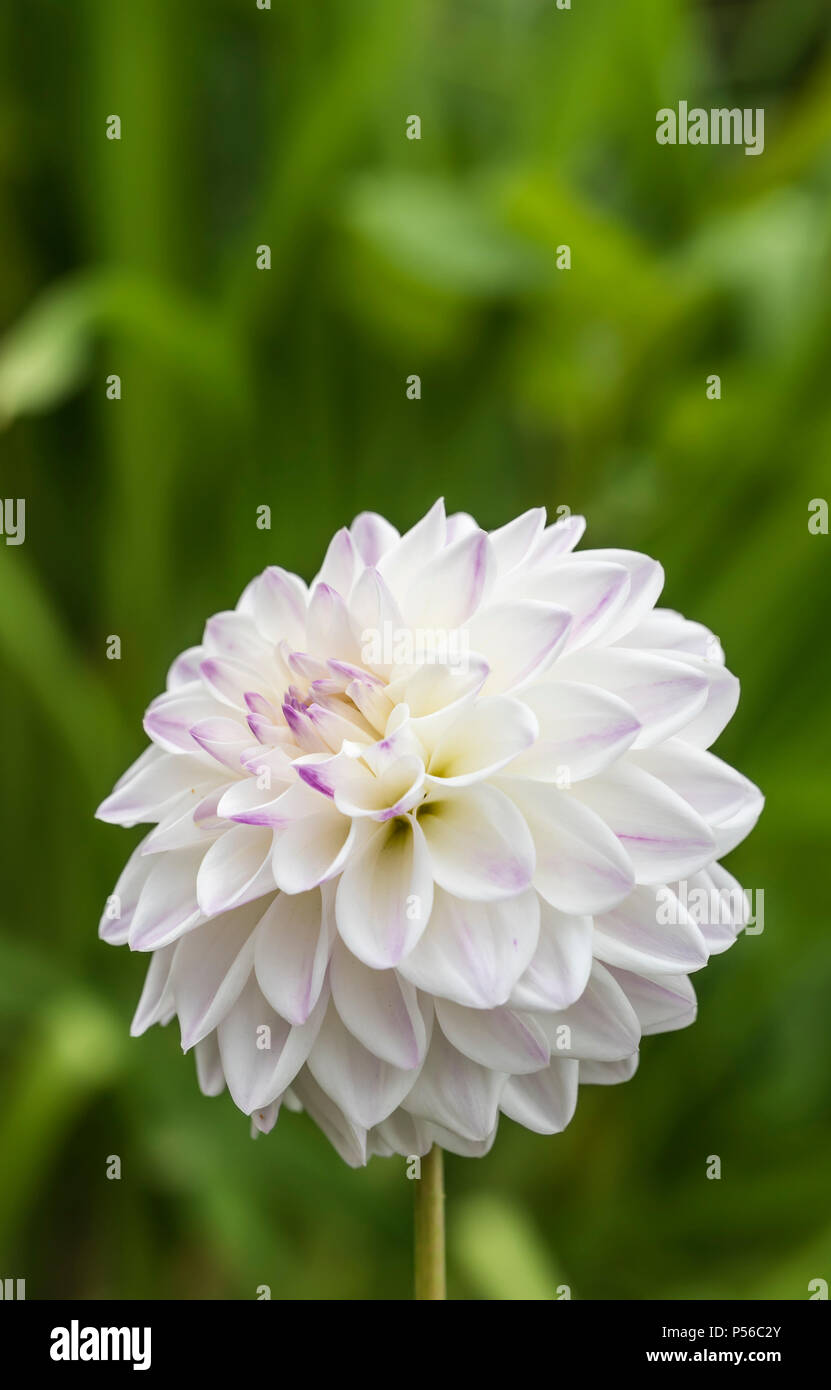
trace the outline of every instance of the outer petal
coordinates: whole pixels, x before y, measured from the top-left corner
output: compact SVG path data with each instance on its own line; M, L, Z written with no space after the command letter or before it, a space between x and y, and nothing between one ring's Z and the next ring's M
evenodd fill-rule
M143 989L130 1029L131 1036L140 1036L152 1025L162 1021L171 1010L174 1002L169 982L173 957L176 946L172 944L152 954Z
M528 965L537 946L540 913L538 895L530 889L509 899L486 903L464 901L437 888L429 924L415 947L399 965L400 972L420 989L471 1008L492 1009L506 1002L516 982Z
M239 906L274 890L275 884L271 864L271 855L274 836L272 830L246 825L234 825L213 842L201 862L196 881L196 891L201 909L208 917L234 906Z
M537 1019L549 1039L553 1056L570 1057L600 1061L617 1061L630 1056L638 1047L641 1031L637 1014L613 972L596 962L586 989L580 999L568 1009L558 1014L538 1014Z
M741 812L757 805L760 793L754 784L713 754L691 745L680 739L670 739L660 745L631 755L628 761L659 779L676 792L711 825L724 823Z
M546 519L545 508L540 507L529 510L490 534L490 540L500 575L508 574L524 561L541 537Z
M196 1044L195 1053L197 1076L200 1089L205 1096L214 1097L219 1095L225 1090L225 1079L216 1034L213 1033Z
M635 1051L630 1057L618 1061L610 1062L583 1060L579 1063L580 1071L579 1078L580 1084L608 1085L617 1084L630 1080L637 1070L639 1059L639 1052Z
M443 999L437 999L435 1003L437 1019L445 1035L457 1050L484 1066L515 1075L537 1071L549 1063L550 1050L546 1036L531 1014L523 1014L505 1006L491 1010L469 1009Z
M266 999L280 1015L292 1024L301 1025L308 1019L321 994L332 945L333 927L331 908L326 912L321 890L314 889L306 893L291 895L280 892L262 916L257 933L254 958L257 981Z
M533 713L538 723L539 737L532 747L513 762L510 768L510 775L569 784L595 775L617 760L631 745L639 733L641 727L631 708L620 698L596 687L561 681L553 681L524 690L522 700Z
M697 1010L695 991L689 979L684 975L664 976L658 981L646 979L642 976L614 968L610 972L623 989L637 1013L644 1036L651 1034L673 1031L687 1026L694 1021Z
M535 887L552 906L567 914L582 915L606 910L627 895L634 885L635 877L630 859L617 838L600 817L576 800L573 792L561 791L553 785L506 778L501 784L520 809L533 837L536 850Z
M596 561L611 562L623 566L629 574L630 582L627 599L620 613L604 631L600 640L605 644L616 642L645 619L653 609L662 591L664 584L664 572L662 566L649 556L633 551L613 549L580 551L574 558L579 561Z
M236 1104L246 1115L268 1106L293 1082L308 1056L320 1028L327 1002L325 997L321 999L307 1022L301 1027L293 1027L275 1013L264 998L252 974L234 1006L220 1024L217 1033L223 1068L230 1093Z
M684 800L664 784L634 765L621 762L597 778L576 785L572 794L603 819L618 838L630 857L639 883L660 883L695 872L711 860L715 852L715 840L705 821L690 808Z
M411 1088L414 1072L389 1065L367 1050L345 1027L334 1008L330 1007L308 1062L309 1070L321 1088L356 1127L369 1129L378 1124L394 1111Z
M186 1051L212 1033L236 1002L252 971L254 955L254 930L262 910L261 904L255 903L217 917L182 939L176 947L170 982L181 1027L182 1048Z
M426 564L403 599L402 605L406 618L411 625L425 629L449 632L465 624L479 607L483 597L493 580L495 564L487 533L477 530L448 545L437 557Z
M361 559L366 566L376 566L383 555L394 546L400 538L398 531L385 519L377 513L363 512L356 517L351 526L351 534Z
M172 852L153 858L151 869L143 888L131 922L129 937L130 948L134 950L155 950L176 940L203 921L195 890L197 872L204 851L200 849Z
M562 605L525 599L489 604L473 617L466 629L472 651L481 654L490 669L486 687L488 695L518 691L548 668L563 649L572 623L571 614Z
M364 1166L367 1160L367 1131L362 1127L354 1124L319 1086L307 1067L304 1067L292 1087L303 1107L329 1140L340 1156L352 1167Z
M540 929L537 949L525 972L514 986L509 1000L513 1007L524 1009L563 1010L577 1001L586 987L592 966L593 930L591 917L562 914L545 901L540 899Z
M552 673L553 678L597 686L618 696L630 706L642 727L635 741L635 747L645 747L664 740L694 718L704 708L710 685L705 675L695 671L686 663L649 653L611 647L589 649L563 658Z
M569 1124L576 1108L579 1069L582 1064L571 1058L555 1058L548 1066L532 1075L511 1077L503 1091L500 1106L503 1113L525 1127L541 1134L559 1133Z
M116 789L99 807L96 813L98 819L110 823L130 826L146 821L159 822L185 793L191 793L194 806L214 786L222 784L222 777L193 757L159 754L156 758L143 764L126 782L122 781Z
M597 958L609 965L645 974L677 973L700 969L707 961L708 949L701 931L672 890L663 885L656 887L639 886L618 906L595 919L594 951Z
M341 1020L352 1035L380 1060L400 1069L412 1071L421 1065L426 1052L428 1034L414 987L394 970L373 970L357 959L341 942L334 950L330 974L333 1003Z
M440 1028L434 1028L428 1057L415 1084L403 1103L403 1108L412 1115L443 1127L466 1140L481 1141L488 1139L496 1128L499 1102L507 1077L466 1058L452 1046Z

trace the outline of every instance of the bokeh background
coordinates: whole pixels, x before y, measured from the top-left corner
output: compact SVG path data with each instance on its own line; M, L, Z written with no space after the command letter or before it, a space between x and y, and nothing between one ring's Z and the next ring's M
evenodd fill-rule
M146 961L98 943L97 918L138 832L96 824L93 809L144 744L140 718L173 656L269 562L313 575L332 531L366 507L409 527L439 494L492 528L537 503L587 514L590 543L648 550L666 565L665 601L714 628L743 684L743 703L717 750L764 787L769 803L757 831L727 862L749 888L765 891L765 927L698 976L698 1025L645 1043L639 1075L623 1088L584 1088L574 1122L562 1137L533 1137L506 1120L486 1160L448 1159L450 1292L454 1298L550 1298L567 1282L575 1298L807 1298L810 1279L831 1277L829 1021L829 537L808 533L809 501L831 494L831 20L825 0L575 0L569 12L549 0L274 0L268 12L249 0L10 0L0 12L0 496L27 499L25 545L0 547L3 892L0 901L0 1275L27 1278L27 1297L255 1298L360 1299L410 1297L410 1186L395 1159L349 1171L305 1117L288 1115L256 1144L229 1099L203 1099L173 1026L130 1042L127 1032ZM679 102L766 108L765 152L657 145L655 111ZM572 246L572 270L556 270L554 247ZM108 374L122 376L123 399L106 399ZM123 121L121 142L104 138L109 114ZM421 375L422 400L407 400L406 377ZM106 660L108 635L122 637L122 660ZM404 138L410 114L422 118L422 140ZM710 1154L722 1157L722 1180L705 1179ZM272 247L271 271L255 268L260 244ZM709 374L722 376L722 399L706 398ZM272 506L271 531L255 527L260 505ZM112 1154L122 1157L122 1180L105 1178Z

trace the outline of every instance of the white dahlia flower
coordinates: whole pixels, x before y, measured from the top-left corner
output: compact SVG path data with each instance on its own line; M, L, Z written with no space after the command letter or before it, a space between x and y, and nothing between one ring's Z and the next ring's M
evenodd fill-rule
M730 944L747 918L747 899L718 861L750 832L763 804L756 787L707 750L737 707L738 687L711 632L656 604L664 578L658 562L624 549L574 552L585 522L572 516L547 527L539 508L488 535L465 513L447 517L441 501L403 537L379 515L363 514L335 536L312 586L272 566L247 587L236 608L209 619L202 643L179 656L144 722L151 743L98 811L104 821L154 826L127 863L101 922L101 937L151 956L132 1032L178 1017L183 1049L194 1049L200 1088L210 1096L227 1089L258 1132L272 1129L281 1106L306 1109L348 1163L360 1166L373 1154L423 1154L435 1143L461 1155L482 1155L494 1141L500 1113L541 1134L561 1131L573 1115L579 1082L609 1084L633 1076L641 1036L688 1025L697 1009L689 974Z

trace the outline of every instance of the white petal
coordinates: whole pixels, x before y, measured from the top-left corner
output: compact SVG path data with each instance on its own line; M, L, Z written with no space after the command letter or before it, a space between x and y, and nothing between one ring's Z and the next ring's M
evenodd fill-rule
M319 583L324 583L332 588L344 598L348 598L356 573L358 558L351 534L348 528L342 527L333 537L328 547L322 568L312 583L312 590Z
M166 690L173 691L192 683L199 678L199 666L205 655L204 646L194 646L183 651L172 663L167 673L166 682Z
M401 1069L412 1070L423 1062L427 1044L427 1030L418 1002L415 988L395 970L373 970L357 959L341 942L335 946L330 973L330 984L335 1008L349 1032L379 1059Z
M200 673L205 686L220 703L247 716L248 712L245 698L246 694L261 691L264 686L271 689L270 683L254 668L228 658L209 657L201 662Z
M319 582L313 590L307 615L307 652L324 662L335 656L346 662L355 663L360 660L360 644L343 598L336 590Z
M571 793L602 818L620 841L629 856L639 883L664 883L696 871L713 859L715 852L715 840L705 821L692 810L683 799L656 778L624 760L595 778L576 784Z
M351 821L326 803L325 799L319 797L320 813L304 816L278 830L275 836L273 856L273 872L276 883L285 892L293 894L309 891L337 874L347 861L355 837Z
M665 884L657 887L639 886L619 905L595 919L594 952L597 958L609 965L643 973L676 973L699 969L706 963L708 952L702 933L675 894Z
M425 1126L399 1107L375 1129L374 1136L385 1145L389 1153L396 1153L403 1156L417 1155L424 1156L432 1146L433 1141Z
M546 1036L532 1015L518 1012L504 1006L492 1010L470 1009L443 999L435 999L436 1016L440 1027L454 1047L472 1060L498 1071L515 1074L537 1071L548 1064L550 1051Z
M443 734L470 706L487 679L488 667L481 657L471 656L458 665L439 662L424 665L391 683L387 689L387 696L398 705L405 705L410 715L408 728L424 749L429 753Z
M314 1122L327 1137L342 1159L352 1167L365 1166L367 1159L367 1133L365 1129L352 1123L320 1087L311 1074L308 1067L304 1067L294 1084L293 1089L302 1105Z
M567 915L558 911L544 900L540 900L540 930L537 948L526 970L511 992L510 1001L512 1006L524 1009L562 1010L574 1003L583 992L587 984L592 965L593 929L591 917Z
M129 858L111 894L100 920L98 932L100 938L112 945L122 945L128 941L131 926L138 902L153 866L153 859L143 854L149 837L145 837Z
M751 921L752 915L750 899L736 879L719 864L715 863L682 883L672 885L672 889L678 894L686 910L701 932L710 954L719 954L733 944L739 931Z
M218 763L238 775L242 773L241 760L251 747L251 731L246 721L229 717L230 711L227 707L221 707L226 710L223 716L203 720L190 726L190 734L196 744Z
M330 912L325 912L321 890L316 888L308 892L291 895L280 892L263 916L256 935L255 960L256 977L264 996L281 1017L296 1025L305 1024L320 996L331 951L333 922Z
M676 792L700 815L711 824L722 823L757 802L759 791L750 781L713 754L676 738L655 747L632 754L629 761L663 782Z
M480 1158L486 1156L492 1147L496 1138L498 1119L497 1114L497 1122L491 1132L482 1139L473 1140L462 1137L454 1131L433 1123L421 1122L420 1129L429 1139L431 1144L434 1143L447 1152L466 1158Z
M639 1052L635 1051L630 1057L616 1061L609 1062L582 1060L579 1064L580 1071L579 1076L580 1084L612 1085L621 1083L630 1080L637 1070L639 1059Z
M430 1050L416 1082L403 1103L406 1111L472 1141L482 1141L491 1136L496 1126L499 1103L506 1079L505 1075L479 1065L456 1050L446 1038L441 1029L434 1026Z
M760 790L754 787L744 806L731 817L717 825L714 831L716 844L716 857L722 857L728 854L742 842L754 827L764 807L764 798Z
M588 1060L617 1061L630 1056L638 1047L641 1031L637 1015L625 993L611 971L595 962L586 990L575 1004L560 1013L541 1013L536 1016L551 1045L552 1057L575 1057Z
M338 931L349 949L368 966L379 970L394 966L411 951L426 926L432 907L433 884L424 837L420 828L411 818L404 817L378 826L370 835L363 849L349 859L338 885L336 907Z
M253 614L228 610L212 616L206 624L203 641L206 656L239 662L255 671L268 667L273 659L273 644L259 631ZM259 587L262 583L262 576L254 584Z
M97 808L96 817L108 823L130 826L147 821L159 822L184 794L192 793L194 807L210 788L221 783L223 778L194 757L171 754L163 754L141 766L127 781L122 780L114 792Z
M567 914L581 915L604 911L627 895L634 884L635 878L629 856L603 820L575 799L573 792L564 791L551 784L506 778L500 783L520 809L533 837L536 853L535 887L552 906Z
M488 605L478 612L466 626L470 648L484 658L491 670L486 684L487 694L492 695L519 690L546 670L562 651L571 625L571 615L564 607L551 603L520 599Z
M636 628L617 639L617 644L624 647L656 650L668 655L672 653L684 659L689 655L723 661L724 656L717 638L702 624L685 619L680 613L668 608L656 608L644 616Z
M195 1045L195 1056L198 1084L202 1093L211 1098L219 1095L225 1090L225 1079L216 1034L212 1033Z
M400 538L398 531L384 518L377 513L363 512L356 517L350 528L353 540L364 564L372 567L376 566L381 558Z
M645 747L664 740L694 718L705 707L709 686L707 678L683 662L648 653L612 647L591 649L563 657L552 673L552 678L597 686L618 696L630 706L642 727L634 743L635 747Z
M664 572L662 566L649 556L633 551L613 549L585 550L574 556L575 561L591 563L595 561L611 562L623 566L629 574L630 584L626 601L617 617L604 629L600 639L603 644L616 642L643 621L653 609L662 591L664 584Z
M181 1028L182 1047L186 1051L215 1029L237 1000L252 971L254 956L254 930L262 910L261 904L255 903L216 917L178 942L171 975L171 984Z
M457 540L481 529L475 519L468 512L457 512L447 516L446 537L446 546L449 546Z
M151 1026L160 1021L169 1011L174 1001L169 985L172 961L176 945L172 944L152 954L143 989L130 1029L131 1036L140 1036Z
M330 1007L308 1060L309 1070L322 1089L356 1127L368 1129L382 1121L395 1110L409 1090L416 1072L389 1065L370 1052L347 1030L334 1008Z
M532 547L527 558L529 566L534 571L550 569L559 559L573 551L580 540L586 528L585 518L578 515L563 515L544 529Z
M129 936L130 948L134 950L155 950L170 943L194 927L203 919L196 896L196 884L197 874L204 850L199 849L175 851L153 858L151 870L144 885L132 919Z
M579 1070L582 1064L571 1058L556 1058L545 1068L531 1075L511 1077L502 1094L500 1109L505 1115L534 1132L545 1134L559 1133L569 1124L576 1108Z
M723 666L712 661L685 655L685 662L708 682L707 699L700 713L678 730L678 737L705 749L712 745L729 722L737 708L740 692L739 680Z
M189 788L168 810L167 814L144 840L142 854L157 854L173 850L201 846L205 849L221 832L221 828L195 819L196 812L205 806L206 797L200 798L197 790Z
M285 640L292 649L301 649L305 640L307 599L305 587L297 576L279 567L270 567L258 578L254 595L254 614L257 628L269 642L275 644Z
M575 651L599 639L621 612L628 599L630 584L629 573L624 566L606 561L585 561L575 556L559 562L546 572L542 571L515 579L516 585L522 584L522 591L529 598L558 605L573 616L565 647L566 652Z
M648 979L614 967L610 972L626 993L639 1019L643 1036L676 1030L687 1026L694 1021L697 1010L695 991L689 979L685 975L664 976L658 981Z
M446 516L443 500L439 499L424 517L386 551L378 563L377 568L394 595L399 598L406 594L415 575L421 572L426 564L438 554L445 544L446 532Z
M228 711L213 695L208 692L201 679L158 697L151 703L144 717L143 726L147 734L155 744L172 753L185 752L198 758L204 767L212 767L212 761L191 735L191 729L196 725L220 716Z
M274 835L270 829L244 825L235 825L227 830L210 847L202 860L196 884L198 900L203 912L209 916L255 899L274 889L275 885L271 865L271 854Z
M545 525L546 515L545 509L541 507L529 510L500 528L490 533L490 540L500 574L508 574L524 561L541 536Z
M494 578L495 563L486 532L476 531L448 545L435 559L428 559L420 573L415 576L402 601L403 612L411 626L448 632L465 624L479 607Z
M464 785L487 776L509 764L534 743L538 730L536 717L524 702L506 697L486 698L478 701L444 732L433 750L428 769L430 779L439 779L446 785Z
M633 743L641 727L630 706L618 697L596 687L556 680L548 684L535 685L523 691L522 700L538 720L539 735L537 741L511 765L510 774L565 785L593 776L618 759Z
M538 895L530 889L509 899L486 903L465 901L437 888L428 925L417 945L399 964L399 971L420 989L473 1008L491 1009L506 1002L514 985L528 965L537 946L540 912Z
M434 878L439 885L456 896L483 901L512 896L529 887L534 871L534 846L526 824L515 806L501 791L480 782L474 786L438 792L419 808L419 824L424 831Z
M328 1001L324 995L307 1022L299 1027L293 1027L275 1013L264 998L252 973L235 1004L219 1025L217 1033L224 1072L230 1093L236 1105L246 1114L269 1105L293 1082L305 1062L318 1034Z

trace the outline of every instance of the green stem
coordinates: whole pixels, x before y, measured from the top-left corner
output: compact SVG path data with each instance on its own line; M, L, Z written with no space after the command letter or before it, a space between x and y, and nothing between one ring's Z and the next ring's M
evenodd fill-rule
M443 1154L439 1145L434 1145L421 1161L421 1177L414 1182L415 1194L414 1226L415 1300L446 1300L443 1161Z

